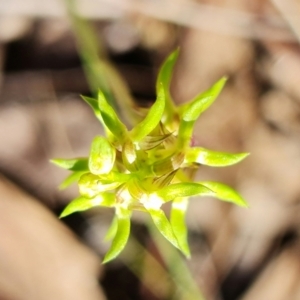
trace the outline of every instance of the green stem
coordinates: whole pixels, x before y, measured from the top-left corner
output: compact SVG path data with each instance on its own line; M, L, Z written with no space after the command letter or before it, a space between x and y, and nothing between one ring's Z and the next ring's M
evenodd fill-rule
M205 300L204 296L199 289L190 272L183 258L179 253L176 248L173 247L165 240L154 226L154 225L148 222L148 228L153 239L159 250L161 255L169 270L171 276L173 280L176 284L177 290L175 294L173 299L177 299L184 300L182 299L197 300Z
M74 0L65 0L65 3L77 42L79 54L82 60L84 70L89 84L93 94L97 97L98 90L100 89L108 100L111 105L119 108L119 110L129 126L132 126L137 123L140 119L135 112L134 108L136 107L135 103L126 84L114 66L109 62L99 37L95 33L89 22L79 16L76 9Z

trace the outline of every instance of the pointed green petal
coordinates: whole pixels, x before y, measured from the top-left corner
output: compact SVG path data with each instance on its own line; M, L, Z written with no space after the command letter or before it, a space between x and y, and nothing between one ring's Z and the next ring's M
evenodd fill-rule
M178 146L176 146L180 149L184 149L188 147L190 143L192 136L195 122L193 121L188 121L190 122L184 121L183 118L180 122L178 133L178 141L177 139Z
M71 214L75 212L82 211L86 210L92 207L93 207L93 199L89 199L84 197L78 197L70 202L65 208L61 214L60 217L61 218Z
M105 184L119 182L120 184L128 181L131 177L131 175L129 174L121 173L117 171L111 171L110 173L101 175L98 175L99 181L103 184Z
M206 110L215 100L221 91L226 81L226 77L223 77L208 90L198 96L190 102L180 107L181 115L181 119L178 132L178 148L184 148L189 145L192 135L195 123L198 118L202 112Z
M185 161L187 163L197 163L210 166L218 167L222 167L232 165L238 163L249 155L249 153L238 153L236 154L220 152L209 150L208 149L195 147L196 148L191 148L186 152Z
M98 102L98 100L89 97L83 96L81 96L82 98L92 109L97 118L101 123L107 136L110 136L111 134L111 133L108 129L104 121L103 120L99 107Z
M156 195L165 201L169 201L179 197L186 197L198 195L201 196L214 196L215 194L210 188L205 186L200 183L186 182L182 182L184 183L177 183L169 185L160 190L156 192Z
M77 171L79 172L75 172L71 174L66 178L64 180L59 186L59 189L63 190L64 189L71 185L73 183L77 181L81 178L82 175L86 173L86 171Z
M128 240L130 232L130 220L131 212L123 209L117 209L116 214L117 212L117 231L112 242L111 246L109 250L106 254L103 260L103 263L106 263L110 261L119 255L119 254L124 248Z
M116 215L113 218L112 222L104 238L105 241L109 241L113 239L115 237L118 227L118 219Z
M150 215L155 225L162 235L173 245L177 248L181 250L176 238L173 232L171 225L168 220L164 212L160 209L156 209L150 208L146 208Z
M92 143L89 159L89 168L92 173L97 175L106 174L110 172L114 165L115 160L116 152L115 148L110 144L106 138L99 136L95 138L94 139Z
M202 112L203 112L214 102L222 90L225 84L227 79L223 77L213 85L213 86L203 93L195 97L195 99L188 103L183 105L181 108L183 120L188 122L192 121L196 121Z
M88 164L88 159L86 158L78 158L76 159L54 159L50 160L52 163L64 169L70 170L73 171L89 171Z
M161 120L164 111L165 105L165 97L164 90L162 85L160 85L157 97L157 99L150 109L147 115L143 121L142 121L132 129L130 133L132 138L132 140L136 142L141 140L146 136L153 130L154 130Z
M174 106L170 93L170 85L172 77L174 67L178 57L179 53L179 49L177 49L170 54L164 62L160 69L157 80L156 84L156 88L157 94L159 93L160 85L161 82L164 88L166 100L166 112L171 115L174 110Z
M125 125L121 122L116 113L112 107L107 101L104 95L101 91L99 91L98 98L98 106L104 123L114 136L120 140L123 140L127 135L127 129Z
M231 202L239 206L245 207L249 207L247 203L242 197L239 193L232 188L222 183L206 181L203 181L198 183L206 187L215 192L215 195L212 196L224 201Z
M122 184L122 182L116 181L110 182L102 181L100 177L91 173L86 173L81 176L78 183L79 187L79 190L80 194L88 198L92 198L96 196L98 194L102 192L112 190L116 188Z
M187 227L185 222L185 218L188 205L188 198L176 198L172 203L171 211L170 216L170 221L174 234L176 237L182 251L185 255L185 256L189 258L190 256L190 251L187 239Z
M91 198L79 197L70 202L63 211L60 216L60 218L64 217L71 214L75 212L84 211L94 207L103 205L104 206L112 206L114 202L115 197L114 194L108 193L103 193L94 198Z
M91 107L94 112L94 113L96 116L100 121L103 125L104 125L100 111L98 104L98 101L95 99L89 97L83 96L80 97Z

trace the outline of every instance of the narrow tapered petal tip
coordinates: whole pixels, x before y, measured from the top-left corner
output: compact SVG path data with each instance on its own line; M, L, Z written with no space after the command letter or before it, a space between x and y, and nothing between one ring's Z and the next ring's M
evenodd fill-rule
M189 248L185 249L181 249L183 248L180 249L186 258L189 259L191 258L191 254Z
M197 163L209 166L216 167L224 167L236 164L240 162L246 158L249 154L250 153L232 153L220 152L207 149L199 147L191 147L187 152L185 158L185 162L189 164L190 163Z
M116 257L112 257L105 255L105 256L102 261L102 264L105 264L109 262L115 258Z
M55 165L59 167L63 167L60 165L62 165L61 161L63 160L61 159L50 159L49 161L50 163Z
M64 210L63 211L59 216L59 219L61 219L70 214L71 213L69 213Z
M244 200L244 202L239 205L239 206L243 207L247 209L250 209L250 205L248 204L249 203Z

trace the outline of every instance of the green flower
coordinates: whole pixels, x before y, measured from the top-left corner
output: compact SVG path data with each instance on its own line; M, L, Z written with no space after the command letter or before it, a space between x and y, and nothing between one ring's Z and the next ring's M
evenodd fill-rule
M169 92L172 71L178 55L178 51L174 51L168 58L163 65L158 76L157 85L157 99L147 112L144 119L132 129L128 130L118 117L116 113L104 97L103 93L99 92L98 99L82 97L92 108L105 129L106 137L98 136L92 141L89 158L69 159L54 159L52 162L73 172L62 184L63 189L73 182L78 181L80 196L72 201L62 212L61 218L74 212L86 210L96 206L110 207L115 209L115 218L109 231L112 238L112 244L104 259L104 263L113 259L122 251L126 244L130 233L130 219L133 211L137 210L149 213L155 225L165 238L188 257L190 253L187 241L187 229L185 223L185 217L189 196L210 196L242 206L248 206L242 197L234 190L225 184L214 182L193 182L188 175L190 170L201 165L220 167L231 165L240 161L246 157L248 153L231 154L213 151L203 148L190 146L195 123L198 118L215 100L224 86L226 79L222 78L209 89L196 97L190 102L180 106L174 105ZM172 201L170 219L169 221L162 209L163 204Z

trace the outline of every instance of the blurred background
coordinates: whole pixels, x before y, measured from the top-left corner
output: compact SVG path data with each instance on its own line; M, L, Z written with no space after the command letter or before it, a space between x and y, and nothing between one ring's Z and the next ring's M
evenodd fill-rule
M186 102L226 74L230 79L216 102L198 121L195 139L197 144L214 150L236 152L246 151L252 154L239 165L223 169L201 168L197 177L223 182L235 187L249 202L250 208L244 209L212 199L191 199L187 220L189 228L192 257L187 263L193 281L207 300L300 300L300 245L299 241L300 205L300 4L295 0L201 0L83 0L72 3L59 0L1 0L0 8L0 299L8 300L43 299L143 299L147 300L176 299L201 299L184 297L176 288L181 284L173 280L149 237L139 215L135 219L133 233L137 242L152 255L161 266L157 269L146 256L138 261L139 271L128 254L105 266L100 266L101 258L107 249L107 244L101 241L112 217L112 211L94 209L84 214L75 214L62 220L56 219L64 206L77 195L76 186L60 192L58 185L68 174L49 163L49 158L87 156L92 138L103 131L89 107L80 99L80 95L91 95L99 87L112 89L117 103L121 106L132 97L139 106L149 106L155 98L155 80L160 65L171 51L180 46L180 53L172 83L172 94L176 103ZM72 12L76 11L86 22L73 17ZM91 67L97 61L97 68Z

